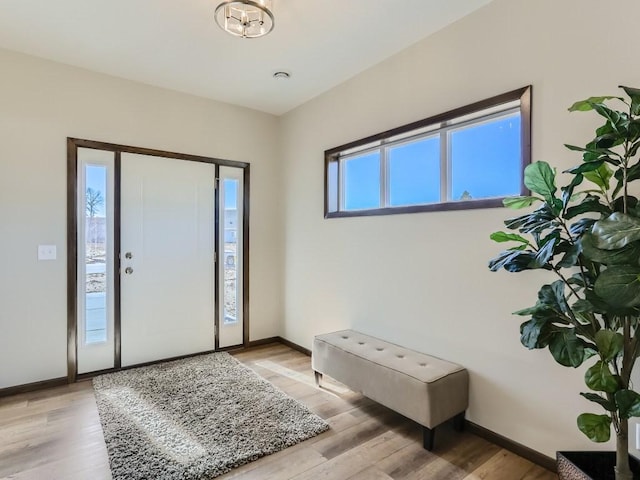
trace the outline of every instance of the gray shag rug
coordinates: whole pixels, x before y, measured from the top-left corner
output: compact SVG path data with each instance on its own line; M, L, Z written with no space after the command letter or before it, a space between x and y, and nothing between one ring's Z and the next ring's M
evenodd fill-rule
M214 478L234 468L291 446L325 431L330 427L326 422L225 352L205 355L94 377L93 383L112 473L114 480L153 479L200 480Z

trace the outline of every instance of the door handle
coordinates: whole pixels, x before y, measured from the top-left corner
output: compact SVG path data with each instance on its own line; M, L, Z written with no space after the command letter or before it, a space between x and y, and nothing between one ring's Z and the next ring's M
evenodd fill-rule
M125 270L125 274L131 274L133 273L133 269L130 267L126 267Z

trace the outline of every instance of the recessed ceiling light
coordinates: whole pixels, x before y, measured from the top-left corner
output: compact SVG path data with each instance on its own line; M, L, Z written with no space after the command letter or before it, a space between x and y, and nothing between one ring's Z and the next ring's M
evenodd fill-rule
M273 75L274 78L279 79L288 79L291 77L291 73L287 71L276 71Z

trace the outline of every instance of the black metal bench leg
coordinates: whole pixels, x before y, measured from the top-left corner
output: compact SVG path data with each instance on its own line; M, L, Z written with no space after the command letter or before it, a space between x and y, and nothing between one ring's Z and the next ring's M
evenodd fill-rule
M454 417L453 420L454 429L458 432L460 432L464 431L465 423L465 412L463 411Z
M320 387L320 385L322 378L322 373L315 371L314 370L314 374L316 387Z
M435 429L431 429L427 427L423 426L423 445L424 449L430 451L433 449L434 443Z

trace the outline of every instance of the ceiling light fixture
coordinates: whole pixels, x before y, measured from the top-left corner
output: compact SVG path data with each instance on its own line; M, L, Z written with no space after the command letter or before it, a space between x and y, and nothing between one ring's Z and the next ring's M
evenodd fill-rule
M291 77L291 73L287 71L277 71L273 73L273 77L276 79L288 79Z
M272 31L274 27L274 17L272 11L272 0L225 0L216 7L215 14L215 19L217 24L224 30L232 35L244 38L255 38L263 36Z

